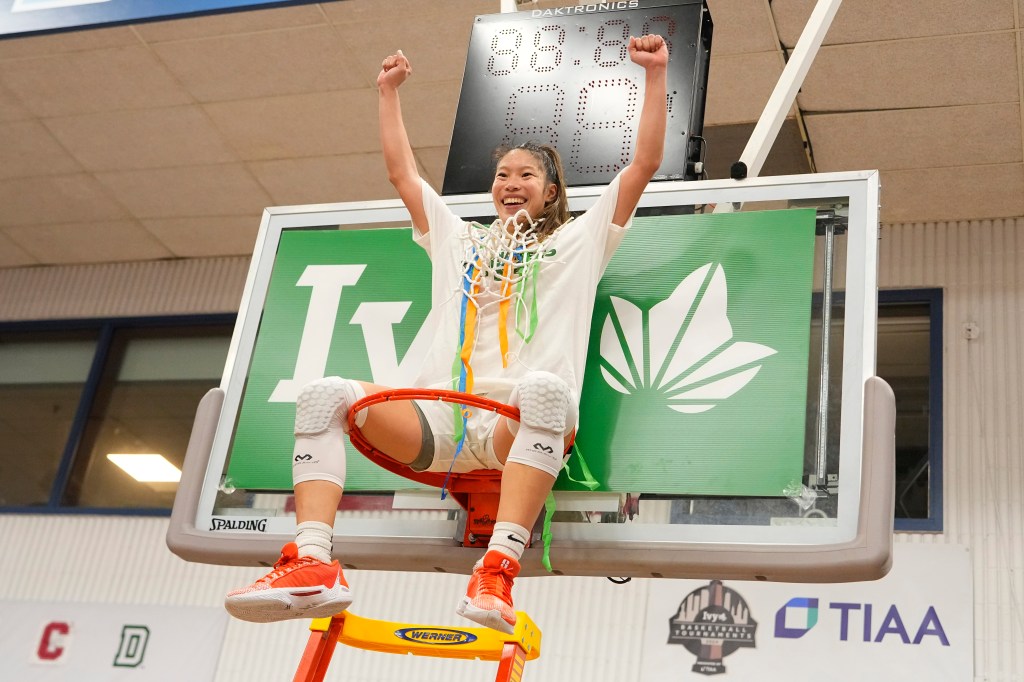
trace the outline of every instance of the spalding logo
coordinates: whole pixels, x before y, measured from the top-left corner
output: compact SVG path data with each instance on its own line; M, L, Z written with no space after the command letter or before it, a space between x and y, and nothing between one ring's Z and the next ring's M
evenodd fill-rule
M476 641L477 636L471 633L452 629L424 627L417 628L405 628L394 631L395 636L404 640L433 645L457 645L468 644Z

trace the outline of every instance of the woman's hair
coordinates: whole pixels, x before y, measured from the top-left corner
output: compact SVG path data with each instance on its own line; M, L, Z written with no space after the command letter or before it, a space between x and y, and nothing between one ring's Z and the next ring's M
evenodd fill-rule
M538 236L542 237L551 233L570 219L570 215L564 180L564 171L559 153L553 146L532 141L528 141L514 146L502 145L496 148L492 154L492 160L496 166L506 154L517 149L529 152L541 165L544 170L547 181L556 185L557 193L554 200L546 204L541 216L542 221L538 228Z

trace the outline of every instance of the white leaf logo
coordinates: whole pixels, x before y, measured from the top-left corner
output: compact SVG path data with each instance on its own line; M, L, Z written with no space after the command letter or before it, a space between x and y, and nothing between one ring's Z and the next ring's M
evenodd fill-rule
M619 393L629 395L641 389L653 389L665 395L671 409L684 413L700 413L711 409L743 388L758 372L762 365L755 363L778 352L764 345L741 341L731 342L733 334L727 315L727 284L724 269L718 264L708 279L713 263L708 263L685 278L668 298L652 307L645 324L643 313L637 306L621 298L610 297L613 309L604 322L600 340L601 372L608 385Z

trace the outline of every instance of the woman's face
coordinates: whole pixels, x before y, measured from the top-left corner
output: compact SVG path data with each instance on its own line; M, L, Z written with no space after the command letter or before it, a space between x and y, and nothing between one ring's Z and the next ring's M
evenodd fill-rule
M533 220L541 216L546 205L557 197L557 186L553 183L549 183L541 163L531 152L523 149L513 149L503 156L498 162L492 187L492 196L498 216L503 222L524 208Z

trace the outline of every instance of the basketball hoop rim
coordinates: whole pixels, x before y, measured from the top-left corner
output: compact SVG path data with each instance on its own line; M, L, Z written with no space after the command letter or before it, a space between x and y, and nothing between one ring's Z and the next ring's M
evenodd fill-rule
M372 446L362 434L355 422L359 412L374 405L397 400L432 400L488 410L510 419L518 421L520 416L519 409L503 403L477 395L452 390L416 388L390 389L367 395L354 403L348 412L347 419L349 440L358 451L377 465L406 478L440 488L444 487L444 474L436 472L415 472L406 465L395 460ZM453 479L492 481L501 477L500 470L481 469L452 475Z

